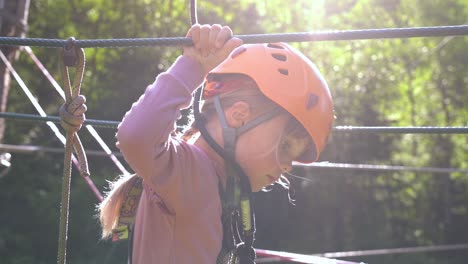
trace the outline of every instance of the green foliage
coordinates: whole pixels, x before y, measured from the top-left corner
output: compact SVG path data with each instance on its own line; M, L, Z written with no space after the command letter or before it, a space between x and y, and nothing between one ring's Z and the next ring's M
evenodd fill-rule
M294 170L294 174L309 177L310 182L291 178L296 191L297 206L288 205L286 192L281 190L259 194L256 201L258 230L256 247L309 254L324 252L459 243L466 243L468 212L468 182L466 174L454 173L449 175L413 172L392 172L384 173L310 168ZM291 43L314 61L325 76L334 97L337 125L382 126L466 126L468 115L467 101L468 69L467 37L447 37L333 42ZM262 0L220 1L198 1L198 22L227 24L238 34L299 32L316 30L430 26L464 24L468 15L468 3L463 0L438 1L385 0L295 1ZM62 165L62 156L53 154L13 154L13 168L0 182L0 203L5 216L0 221L0 254L4 263L52 263L56 257ZM93 39L184 36L190 25L188 1L133 0L75 0L65 1L31 0L28 37ZM88 100L87 118L119 120L157 75L168 67L180 53L180 47L149 47L143 48L86 49L87 65L82 91ZM321 159L333 162L383 164L422 167L450 167L468 169L467 154L468 145L465 135L419 135L335 134ZM126 263L126 244L115 245L99 239L99 228L95 214L96 199L79 175L73 175L70 220L68 263ZM62 101L24 52L14 65L48 114L55 115ZM62 147L46 125L9 120L4 143ZM468 255L460 250L447 253L392 255L354 258L351 260L372 263L464 263ZM119 172L108 159L89 157L93 179L100 190L105 191L106 180L113 180ZM34 48L34 52L60 83L59 49ZM35 113L14 81L7 111L26 113ZM84 130L80 133L86 149L99 149L94 140ZM114 131L99 130L104 139L114 151Z

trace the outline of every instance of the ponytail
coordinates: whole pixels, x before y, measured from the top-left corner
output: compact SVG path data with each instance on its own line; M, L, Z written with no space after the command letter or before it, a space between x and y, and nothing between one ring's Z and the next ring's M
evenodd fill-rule
M112 230L116 228L119 220L120 213L124 199L125 199L130 189L138 178L137 174L126 174L128 175L123 175L114 182L109 182L110 190L107 194L105 199L100 203L98 207L99 217L102 229L102 238L106 239L112 236Z

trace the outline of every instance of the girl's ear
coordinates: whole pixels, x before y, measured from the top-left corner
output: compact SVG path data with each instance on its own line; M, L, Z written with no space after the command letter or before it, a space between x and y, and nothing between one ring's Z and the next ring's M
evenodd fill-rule
M238 128L245 124L244 123L248 121L251 116L251 109L249 104L243 101L238 101L226 110L226 120L229 126L231 127Z

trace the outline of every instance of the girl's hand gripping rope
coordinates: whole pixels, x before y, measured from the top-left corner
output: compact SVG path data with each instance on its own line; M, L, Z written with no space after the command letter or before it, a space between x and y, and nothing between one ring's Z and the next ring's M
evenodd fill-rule
M184 55L192 58L199 62L202 68L204 76L226 59L229 54L236 48L242 44L242 40L233 36L232 30L227 26L222 26L217 24L213 25L203 25L195 24L188 30L187 37L192 39L194 46L184 46Z

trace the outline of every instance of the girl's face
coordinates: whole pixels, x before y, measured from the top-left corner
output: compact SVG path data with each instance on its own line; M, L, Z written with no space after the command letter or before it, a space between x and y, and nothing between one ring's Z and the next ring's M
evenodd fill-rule
M292 161L296 160L306 149L310 142L308 138L304 137L299 137L291 133L285 132L289 118L287 114L282 114L263 123L239 136L236 147L236 158L239 164L248 176L251 184L252 191L256 192L278 180L283 172L289 172L292 168Z

